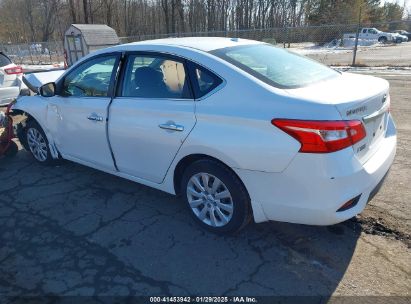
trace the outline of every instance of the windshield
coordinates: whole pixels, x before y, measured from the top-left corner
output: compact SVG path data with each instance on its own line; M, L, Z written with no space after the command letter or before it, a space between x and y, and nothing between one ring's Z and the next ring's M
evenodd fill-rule
M281 88L295 88L309 85L329 78L336 77L340 73L313 60L307 58L267 44L259 44L257 45L251 45L232 47L214 50L211 53L229 62L257 78L273 86Z

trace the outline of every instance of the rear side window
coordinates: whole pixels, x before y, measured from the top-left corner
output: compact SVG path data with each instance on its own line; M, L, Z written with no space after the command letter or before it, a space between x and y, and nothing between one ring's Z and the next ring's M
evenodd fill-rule
M2 67L8 65L12 63L10 59L6 56L5 55L0 53L0 67Z
M194 65L192 69L193 72L195 97L200 98L207 94L213 90L222 83L222 82L221 78L220 78L210 71L206 69L196 65Z

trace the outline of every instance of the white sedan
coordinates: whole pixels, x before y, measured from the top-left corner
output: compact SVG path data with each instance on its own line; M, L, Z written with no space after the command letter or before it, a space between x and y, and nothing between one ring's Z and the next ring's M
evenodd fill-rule
M50 164L61 158L73 161L174 194L181 195L194 219L205 228L219 233L239 231L252 217L256 223L272 220L315 225L330 225L346 220L360 213L378 189L393 161L396 150L396 130L389 111L390 103L388 82L379 78L338 72L316 62L271 45L251 40L220 38L173 38L121 45L94 52L77 63L52 82L42 85L37 96L19 98L13 109L14 113L24 114L27 119L17 127L20 140L39 163Z
M0 52L0 106L4 106L8 104L19 95L22 83L21 80L22 71L22 67L18 66L12 62L10 58L4 54L5 53Z

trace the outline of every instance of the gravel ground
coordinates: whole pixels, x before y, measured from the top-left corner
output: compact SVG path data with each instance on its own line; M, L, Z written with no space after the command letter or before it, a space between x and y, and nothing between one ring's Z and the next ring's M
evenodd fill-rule
M376 197L371 201L363 214L359 216L360 221L363 221L366 227L373 222L373 230L367 229L367 231L374 231L383 235L389 234L401 239L411 248L411 241L410 235L411 227L411 210L410 206L411 194L411 149L410 145L411 141L411 73L406 74L402 71L396 75L395 72L391 72L375 70L371 73L376 76L383 77L390 81L391 102L392 104L391 109L396 125L398 132L398 138L397 155L384 186Z
M396 75L394 71L390 76L384 75L391 83L392 112L397 124L399 135L398 153L395 162L381 191L369 204L361 215L344 223L328 227L317 227L274 222L250 225L237 236L221 237L202 231L190 218L185 206L174 196L70 162L64 162L56 167L43 167L34 162L26 151L20 150L14 159L0 161L0 296L39 295L246 295L256 296L319 295L326 297L333 295L350 295L411 296L410 206L411 192L411 91L409 75Z

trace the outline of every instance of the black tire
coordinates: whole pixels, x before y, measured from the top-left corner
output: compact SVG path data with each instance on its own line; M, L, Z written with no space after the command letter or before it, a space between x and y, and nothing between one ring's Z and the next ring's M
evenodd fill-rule
M40 163L44 165L52 165L56 164L56 160L52 158L49 146L49 143L46 136L44 132L40 126L36 121L32 120L28 121L24 131L24 136L26 141L26 145L29 149L29 151L35 160ZM30 132L30 128L35 130L40 134L43 139L45 143L46 156L44 160L39 159L33 152L31 148L30 147L28 135L29 131Z
M380 37L379 36L378 42L382 43L386 43L387 42L387 38L384 36Z
M7 150L6 150L4 155L6 156L4 157L10 158L15 156L18 152L18 145L13 141L11 141L9 146Z
M207 230L219 234L224 234L235 233L239 231L247 225L251 218L250 198L246 189L241 181L235 173L229 168L216 160L210 159L201 159L190 164L184 171L181 183L181 193L192 217L198 224ZM198 173L205 173L210 174L218 178L228 190L231 195L233 210L231 218L225 225L217 227L207 224L200 220L194 212L189 203L189 199L187 193L187 189L190 179Z

